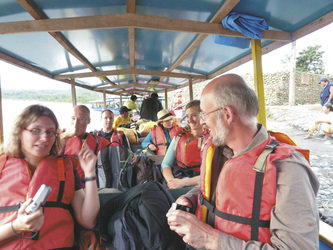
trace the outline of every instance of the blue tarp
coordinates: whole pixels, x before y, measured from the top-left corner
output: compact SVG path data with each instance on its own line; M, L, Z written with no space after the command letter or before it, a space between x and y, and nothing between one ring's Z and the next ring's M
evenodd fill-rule
M237 31L250 38L255 39L261 39L262 37L260 30L268 30L269 27L266 21L262 18L244 14L242 14L235 12L231 12L223 19L221 23L222 23L224 27L234 31ZM246 38L241 38L221 36L215 36L215 43L242 48L249 48L250 39Z

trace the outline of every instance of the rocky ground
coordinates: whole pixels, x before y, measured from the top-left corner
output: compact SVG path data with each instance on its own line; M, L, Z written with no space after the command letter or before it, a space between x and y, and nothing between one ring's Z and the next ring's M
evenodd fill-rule
M307 133L308 129L321 112L321 105L316 105L282 106L273 106L267 107L267 128L272 130L286 133L302 147L305 148L310 149L310 159L312 168L319 180L320 184L320 189L317 197L317 201L319 209L324 215L333 218L333 139L325 143L322 141L320 136L315 136L311 139L304 139L304 137Z

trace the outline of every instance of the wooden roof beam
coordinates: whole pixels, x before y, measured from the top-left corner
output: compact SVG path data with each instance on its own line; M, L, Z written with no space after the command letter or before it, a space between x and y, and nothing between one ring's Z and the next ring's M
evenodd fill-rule
M317 30L333 22L333 11L332 11L327 14L311 23L299 29L292 34L292 41L294 41Z
M175 89L177 88L173 86L169 86L154 84L155 85L147 84L141 84L135 83L131 83L129 84L124 84L115 86L111 86L99 87L94 88L94 90L114 89L123 88L127 88L131 87L138 88L148 88L152 87L159 88L171 89Z
M63 18L26 21L10 22L0 23L0 34L32 33L33 32L54 32L78 30L95 29L129 28L137 28L158 30L178 32L193 33L205 35L219 35L237 37L247 37L240 33L224 28L220 23L194 21L190 20L178 19L164 17L143 15L128 13L123 14L103 15L95 16L81 17ZM274 40L291 41L291 35L289 32L279 31L269 31L262 31L263 40ZM240 1L238 0L229 0L232 1Z
M135 29L133 28L128 28L128 32L129 48L129 54L130 64L130 68L133 69L135 68ZM127 0L127 13L131 13L135 14L136 10L136 0ZM133 73L132 76L133 82L137 82L135 73L134 75Z
M94 77L95 76L99 77L103 76L118 75L126 75L130 74L141 75L164 76L167 77L182 78L203 79L207 79L207 76L203 75L190 74L178 73L159 71L150 70L138 69L122 69L118 70L100 71L99 71L83 73L69 74L58 75L54 76L54 79L60 80L61 79L67 79L75 77L76 78Z
M61 33L57 32L49 32L49 33L54 39L58 41L58 43L62 46L72 55L76 58L84 65L92 71L97 71L95 67L74 47ZM39 20L48 20L39 10L38 8L31 3L31 1L27 0L17 0L21 5L34 19ZM114 83L108 79L107 78L104 80L110 84L114 85Z
M294 41L319 29L333 22L333 12L330 12L324 16L305 26L292 33L292 41ZM212 74L207 77L209 78L213 78L241 65L247 62L252 60L252 58L251 54L250 54L246 56L217 71ZM289 42L276 41L262 48L262 53L263 55L268 53L289 43Z
M187 48L184 52L175 62L167 71L170 72L177 68L202 42L206 39L207 35L208 34L199 34L195 39ZM224 17L235 7L240 0L226 0L225 2L210 20L209 23L217 24L221 27L223 26L218 24L221 22ZM165 79L163 78L159 80L163 81Z

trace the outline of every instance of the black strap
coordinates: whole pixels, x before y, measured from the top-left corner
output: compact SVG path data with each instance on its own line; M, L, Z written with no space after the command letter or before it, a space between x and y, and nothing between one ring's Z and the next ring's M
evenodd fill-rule
M254 191L252 209L252 215L253 223L251 226L251 240L256 240L257 242L259 235L259 225L257 222L259 221L260 215L261 202L263 186L263 182L266 163L266 159L268 155L269 154L274 152L276 147L279 144L277 140L272 140L271 143L266 145L264 150L268 150L267 151L262 153L259 157L263 156L264 157L264 161L262 162L258 162L258 164L263 166L259 166L261 170L262 171L256 171L256 173ZM258 167L254 168L257 169Z
M252 215L253 223L251 226L251 240L258 240L259 232L259 225L257 222L259 221L260 215L261 199L262 195L263 181L264 177L264 173L260 172L256 172L255 184L254 191L253 203L252 210Z
M254 219L252 218L243 217L226 213L221 211L217 209L203 197L201 193L200 194L200 204L206 206L209 211L217 216L226 220L242 224L251 226L254 224L258 225L259 227L268 228L270 227L270 220L260 220L254 221Z
M23 203L18 203L20 204L15 205L0 207L0 213L4 213L9 212L18 211L22 204Z
M71 206L71 205L60 202L56 201L58 202L47 201L43 207L57 207L69 210ZM0 213L2 213L18 211L19 209L22 205L22 203L18 203L20 204L15 205L0 207Z
M186 165L182 162L177 159L175 160L177 164L178 163L185 169L192 169L200 167L201 165L188 166Z
M57 202L61 202L61 201L63 197L65 186L65 181L60 181L59 186L59 191L58 193Z

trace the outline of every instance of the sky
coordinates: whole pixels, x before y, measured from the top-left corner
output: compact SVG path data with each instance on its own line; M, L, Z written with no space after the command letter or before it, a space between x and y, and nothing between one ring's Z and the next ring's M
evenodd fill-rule
M320 51L324 51L323 60L325 68L325 74L333 75L333 23L324 27L301 38L296 41L296 58L300 52L309 46L321 45ZM262 56L263 74L276 72L282 70L284 66L281 61L285 59L287 55L291 54L291 43L290 43ZM253 69L253 62L251 61L244 64L235 69L232 70L233 72L241 74L242 73L252 73Z
M69 89L70 85L44 77L39 75L6 63L0 60L0 79L1 87L5 89ZM325 69L325 73L328 74L333 75L333 23L322 28L296 41L296 57L300 51L311 45L321 45L321 50L324 51L323 58ZM289 54L291 53L291 44L288 44L265 55L264 54L262 60L264 74L273 73L283 69L283 65L281 61ZM250 61L230 71L231 72L240 74L249 73L253 73L253 63Z

